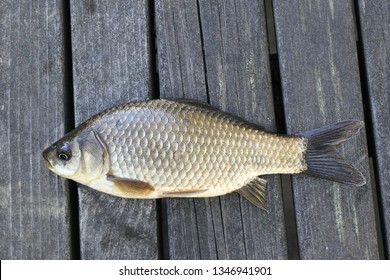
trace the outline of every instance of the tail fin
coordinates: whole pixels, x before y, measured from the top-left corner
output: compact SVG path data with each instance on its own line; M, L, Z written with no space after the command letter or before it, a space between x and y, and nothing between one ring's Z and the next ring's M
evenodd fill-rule
M357 134L364 124L362 121L356 120L348 120L329 125L321 128L306 132L301 135L307 138L307 144L306 159L307 169L304 173L324 178L330 180L351 185L360 186L366 184L366 180L361 172L341 158L335 148L335 146L349 139L354 135Z

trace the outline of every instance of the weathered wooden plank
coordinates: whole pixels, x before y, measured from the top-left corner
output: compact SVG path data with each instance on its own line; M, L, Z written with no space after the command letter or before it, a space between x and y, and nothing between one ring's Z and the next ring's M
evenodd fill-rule
M344 119L354 118L364 120L360 89L353 14L351 1L288 1L273 0L275 19L287 129L289 133L296 133ZM293 183L299 242L300 257L304 259L378 259L377 237L375 223L371 184L358 188L303 176L294 176ZM360 169L370 183L367 150L364 130L340 148L340 153Z
M136 99L146 99L151 96L150 79L150 53L149 38L148 5L147 1L101 1L90 0L86 1L71 1L71 10L75 105L76 124L80 122L103 109L115 104L132 101ZM130 200L122 199L96 192L88 188L79 188L81 259L156 259L158 255L156 215L156 202L152 200Z
M0 1L0 156L2 160L0 167L0 259L70 259L70 236L68 200L69 194L65 181L52 174L45 166L40 152L64 133L64 69L63 65L64 53L64 28L62 24L63 7L58 1L35 1L33 5L28 1Z
M390 88L390 2L385 0L377 1L371 1L359 0L358 5L360 20L360 28L363 45L365 62L368 84L368 90L371 108L373 133L375 142L375 156L377 171L376 171L380 191L382 215L384 224L384 238L387 245L387 255L390 256L390 191L388 187L390 184L390 145L390 128L389 124L390 114L390 100L389 96Z
M246 1L245 5L239 1L161 1L156 1L156 24L160 87L161 97L178 98L184 97L206 101L209 97L211 104L262 125L271 130L275 130L266 32L264 7L261 1ZM287 258L285 233L281 197L280 180L278 176L268 176L269 188L267 194L269 213L260 210L235 194L219 198L201 199L167 199L168 250L169 257L173 259L265 259Z

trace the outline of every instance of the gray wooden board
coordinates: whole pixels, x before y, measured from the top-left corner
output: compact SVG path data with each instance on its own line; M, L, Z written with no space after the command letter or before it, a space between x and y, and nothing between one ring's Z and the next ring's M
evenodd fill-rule
M375 153L378 180L380 193L382 214L384 225L384 238L387 244L387 255L390 255L390 191L388 186L390 185L390 127L389 123L390 115L390 99L389 95L390 91L390 2L386 0L376 1L368 1L360 0L358 4L361 26L361 30L368 83L368 90L371 107L372 119L372 123L376 154Z
M108 0L99 1L89 0L87 1L71 1L72 44L73 50L73 68L75 115L77 124L94 114L112 105L136 100L149 98L151 94L150 81L150 57L148 11L148 1L130 1L122 0L113 2ZM158 259L156 208L156 202L152 200L130 200L113 197L82 186L79 191L81 259Z
M355 118L364 121L360 88L353 13L350 1L287 1L275 0L273 2L284 103L287 129L289 133L297 133L341 120ZM373 203L372 189L369 182L366 186L357 188L300 175L292 177L297 221L300 256L303 259L378 259L378 250ZM365 133L364 129L360 134L340 147L340 153L361 170L370 183Z
M0 259L70 259L69 194L66 182L52 173L45 167L41 151L64 133L64 79L63 66L64 50L62 18L62 5L55 1L36 1L33 6L29 1L0 1L0 156L2 160L0 167Z
M189 98L205 101L209 98L211 104L264 126L271 131L275 129L265 22L264 7L261 1L248 1L244 3L229 1L168 1L158 0L156 4L156 23L160 93L162 98ZM166 200L168 235L168 253L170 259L285 259L287 255L280 182L279 176L267 176L268 182L267 196L269 213L260 210L235 193L219 198L191 199L170 199Z

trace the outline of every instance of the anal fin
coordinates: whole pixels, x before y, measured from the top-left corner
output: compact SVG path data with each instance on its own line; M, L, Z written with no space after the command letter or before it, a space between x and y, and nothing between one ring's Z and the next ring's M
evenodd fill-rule
M248 200L253 204L258 207L266 211L266 203L265 194L267 181L266 180L259 177L256 177L256 178L240 189L235 191L237 192Z

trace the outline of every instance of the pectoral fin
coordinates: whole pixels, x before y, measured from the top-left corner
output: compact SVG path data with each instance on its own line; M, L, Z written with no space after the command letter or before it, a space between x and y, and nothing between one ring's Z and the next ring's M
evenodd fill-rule
M150 197L150 196L155 190L155 188L149 184L149 183L137 180L123 178L112 176L107 176L107 180L111 181L113 184L112 188L116 195L123 197L130 198L145 198Z
M266 185L267 181L266 180L259 177L256 177L255 179L240 189L235 192L237 192L241 195L243 196L253 204L258 207L266 211L266 204L265 195Z

